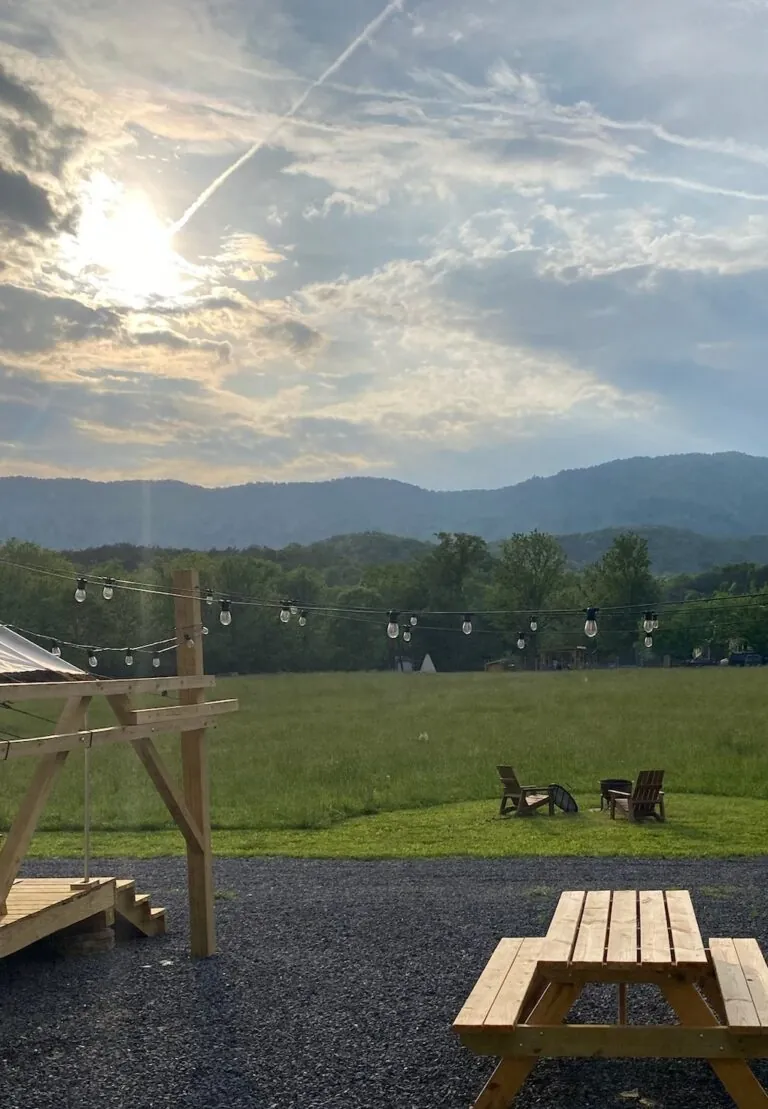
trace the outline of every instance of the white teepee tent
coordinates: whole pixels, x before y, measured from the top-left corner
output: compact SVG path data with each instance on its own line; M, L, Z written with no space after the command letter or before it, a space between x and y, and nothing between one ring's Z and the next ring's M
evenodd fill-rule
M437 673L436 668L429 654L426 654L420 669L420 673Z

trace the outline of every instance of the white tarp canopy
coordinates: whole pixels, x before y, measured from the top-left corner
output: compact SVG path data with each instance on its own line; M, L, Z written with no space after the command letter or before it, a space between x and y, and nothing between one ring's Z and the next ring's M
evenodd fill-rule
M63 680L87 679L90 675L20 635L4 625L0 624L0 683L14 681Z
M427 654L422 663L420 670L421 673L436 673L436 668L429 654Z

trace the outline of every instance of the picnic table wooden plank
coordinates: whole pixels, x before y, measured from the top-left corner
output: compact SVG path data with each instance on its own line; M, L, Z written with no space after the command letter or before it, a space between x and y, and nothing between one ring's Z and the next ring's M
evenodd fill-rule
M523 942L522 938L502 938L498 944L454 1022L454 1028L481 1027L508 973Z
M688 890L668 890L664 893L669 922L674 960L678 964L707 965L707 957Z
M583 910L586 895L586 891L564 891L561 895L540 952L540 962L566 964L571 956Z
M657 964L670 964L672 960L668 923L663 891L659 890L645 891L639 893L640 931L640 951L642 963Z
M609 924L606 960L608 964L636 965L638 960L638 896L636 890L616 890L613 894Z
M532 986L537 969L540 951L544 941L540 938L529 938L523 940L518 950L513 963L500 988L485 1018L483 1025L485 1029L497 1029L503 1027L512 1027L517 1024L524 1004Z
M757 1031L761 1030L761 1022L755 1006L747 979L736 946L736 941L730 938L710 939L710 951L719 987L723 997L728 1025L742 1030Z
M734 945L749 988L753 1003L762 1029L768 1028L768 967L756 939L734 939Z
M583 913L572 955L572 965L580 967L603 963L605 955L606 941L611 900L611 891L591 891L586 894Z

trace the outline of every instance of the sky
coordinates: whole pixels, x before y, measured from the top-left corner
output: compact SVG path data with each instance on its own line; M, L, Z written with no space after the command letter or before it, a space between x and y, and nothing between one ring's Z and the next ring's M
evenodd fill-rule
M110 0L0 0L0 474L184 480L207 486L374 475L440 488L496 487L617 457L723 450L768 454L768 140L764 120L768 91L768 0L462 0Z

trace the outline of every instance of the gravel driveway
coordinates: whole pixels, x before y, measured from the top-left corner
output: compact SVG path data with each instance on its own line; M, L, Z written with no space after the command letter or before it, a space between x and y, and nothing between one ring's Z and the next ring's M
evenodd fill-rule
M184 860L95 863L94 872L136 878L138 888L169 909L169 936L120 944L109 954L61 960L41 951L23 953L0 962L0 1101L4 1109L308 1109L467 1109L490 1071L491 1061L475 1057L455 1041L449 1026L500 935L542 935L562 888L690 888L704 935L753 935L768 952L768 902L765 861L644 861L573 859L346 862L254 859L216 861L220 956L197 964L187 956ZM668 1061L551 1061L538 1064L515 1109L603 1109L654 1105L659 1109L698 1105L713 1109L732 1105L705 1063ZM599 990L579 1001L583 1019L613 1020L616 995ZM630 994L630 1018L668 1019L652 989ZM24 873L41 876L73 873L72 863L31 863ZM768 1085L768 1062L755 1067Z

